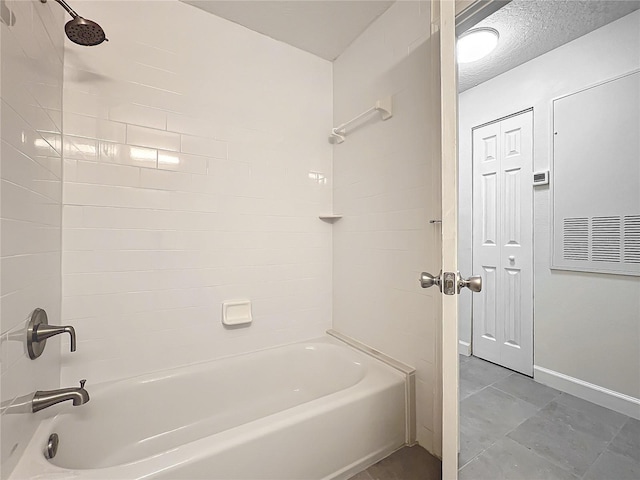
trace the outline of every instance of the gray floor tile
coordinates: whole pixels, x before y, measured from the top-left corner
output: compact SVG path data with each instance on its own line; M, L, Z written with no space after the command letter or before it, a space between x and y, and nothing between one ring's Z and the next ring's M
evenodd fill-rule
M372 478L366 470L360 472L354 476L350 477L350 479L348 480L372 480Z
M558 399L551 402L540 411L541 415L544 415L553 422L560 422L573 430L593 435L598 439L610 442L618 432L628 417L618 413L583 400L574 397L569 401L560 402L566 394L562 394Z
M370 467L365 472L368 476L353 477L349 480L441 480L441 462L420 446L406 447L401 449ZM357 475L363 475L362 471Z
M461 401L467 398L471 395L481 390L486 387L481 384L472 380L462 378L461 374L459 381L459 400Z
M512 440L504 437L491 447L472 461L459 472L459 480L577 480L578 477L542 458L527 448Z
M468 360L460 365L459 379L460 397L461 400L478 391L485 387L511 375L512 371L475 357L468 357Z
M462 468L495 443L496 439L479 436L464 435L461 430L460 437L460 451L458 455L458 464L459 468Z
M574 396L567 393L562 393L555 401L558 403L581 411L600 422L619 428L624 424L629 417L622 414L601 406L580 398Z
M636 461L640 462L640 421L633 418L629 418L619 433L609 446L610 450L616 453L624 455L629 457Z
M518 373L514 373L509 376L493 384L493 387L503 391L539 407L543 407L562 393L557 390L539 383L530 378Z
M486 387L481 385L477 382L474 382L466 379L460 378L459 381L459 400L461 401L467 398L471 395Z
M460 465L464 465L478 454L487 448L524 421L537 413L538 408L492 387L488 387L460 402L460 452L459 461Z
M584 480L636 480L640 479L640 462L632 459L626 456L620 455L607 450L602 454L584 476Z
M575 430L569 425L562 421L554 420L541 413L529 419L506 436L533 450L541 456L579 476L583 475L606 447L609 442L591 434Z

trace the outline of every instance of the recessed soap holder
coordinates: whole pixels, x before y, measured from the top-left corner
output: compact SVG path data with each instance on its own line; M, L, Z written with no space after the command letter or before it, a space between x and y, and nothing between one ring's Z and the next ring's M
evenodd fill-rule
M233 326L246 325L252 323L251 302L248 300L239 300L237 301L231 301L223 302L222 319L222 323L226 326Z

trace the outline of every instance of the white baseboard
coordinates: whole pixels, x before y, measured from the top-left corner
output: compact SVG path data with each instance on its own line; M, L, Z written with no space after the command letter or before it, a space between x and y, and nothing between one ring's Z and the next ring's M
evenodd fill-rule
M640 420L640 399L629 396L558 372L538 366L534 365L534 379L541 383L583 399Z
M465 356L470 356L471 354L471 345L470 343L459 340L459 342L458 353Z

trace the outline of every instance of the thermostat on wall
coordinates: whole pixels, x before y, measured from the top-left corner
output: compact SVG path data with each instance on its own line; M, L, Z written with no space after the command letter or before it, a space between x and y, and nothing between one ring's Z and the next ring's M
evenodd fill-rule
M534 186L543 185L548 185L549 183L549 170L544 170L546 171L542 171L534 172L533 177L533 184Z

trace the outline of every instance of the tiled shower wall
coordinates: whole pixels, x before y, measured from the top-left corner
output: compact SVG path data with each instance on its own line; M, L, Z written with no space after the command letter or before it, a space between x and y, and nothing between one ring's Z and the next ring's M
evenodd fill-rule
M322 335L331 323L331 225L320 221L317 215L331 211L331 146L326 139L332 124L332 64L319 58L182 3L180 2L75 2L75 10L103 25L110 42L85 49L67 42L64 98L65 118L63 242L63 319L77 328L78 351L63 363L62 381L69 384L86 377L89 384ZM222 301L249 298L253 305L253 326L226 330L221 324Z
M345 142L334 148L334 209L345 216L334 226L334 297L333 320L334 328L416 368L417 386L418 442L433 453L440 454L439 355L439 326L440 293L436 289L422 290L417 282L422 269L437 275L440 265L440 227L428 221L440 218L438 45L430 36L430 6L428 2L403 1L396 3L373 23L334 63L334 121L338 124L373 106L376 100L392 94L394 117L384 122L376 116L349 131Z
M1 478L7 478L41 419L29 413L15 413L11 408L19 398L37 390L58 388L60 379L60 341L55 338L48 340L43 356L30 361L25 350L26 323L35 307L46 309L50 324L59 324L61 295L60 263L61 259L61 148L63 53L63 11L52 2L43 5L39 0L4 1L0 2L1 28L1 120L0 206L1 228L0 256L1 274L0 294L1 370L0 385L2 405L1 426Z

